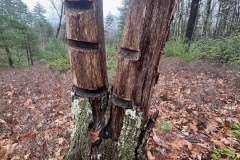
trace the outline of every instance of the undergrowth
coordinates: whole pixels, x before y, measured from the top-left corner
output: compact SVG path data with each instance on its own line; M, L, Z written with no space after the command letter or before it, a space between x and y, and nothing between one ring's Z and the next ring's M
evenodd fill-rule
M179 38L176 40L171 39L167 42L165 47L164 50L164 54L169 57L174 58L176 58L183 62L187 62L192 61L198 59L203 59L208 60L219 63L219 64L223 64L240 65L240 33L237 33L239 34L229 36L229 37L218 39L209 38L205 38L199 41L192 42L189 44L186 43L184 39Z
M195 44L191 44L189 45L185 43L183 39L179 39L175 41L168 41L164 49L164 53L167 57L176 58L183 62L189 62L198 58L198 55L199 51Z
M165 133L169 133L172 132L173 128L173 127L172 123L168 121L165 121L159 124L157 124L157 128L163 132Z
M60 72L64 72L70 69L70 65L68 59L63 57L60 57L52 61L48 62L48 67L55 70Z
M233 35L225 38L219 39L206 39L199 41L199 48L200 46L201 54L202 58L211 60L215 61L219 63L227 63L235 65L240 65L240 33L237 35Z
M117 66L117 55L118 51L113 47L107 47L106 50L106 58L107 68L108 72L109 80L112 81L115 75L115 71Z
M67 57L67 48L65 44L65 43L58 39L54 38L53 37L46 45L45 52L41 53L38 58L42 61L47 63L48 67L59 72L64 72L70 69L70 66L69 61Z
M240 139L240 123L232 123L231 126L232 132L233 130L233 134L236 138Z
M231 160L229 159L233 160L237 160L240 156L240 152L237 152L230 149L226 147L222 149L214 149L212 154L211 155L212 160Z

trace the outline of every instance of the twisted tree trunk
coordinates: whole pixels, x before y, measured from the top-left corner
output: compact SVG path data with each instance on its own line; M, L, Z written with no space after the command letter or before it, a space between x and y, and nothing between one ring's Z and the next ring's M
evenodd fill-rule
M174 9L177 0L129 0L129 7L126 20L122 46L119 53L117 71L114 83L112 89L107 90L108 84L107 79L104 40L102 9L102 0L94 0L90 1L84 0L67 0L65 4L66 12L67 35L69 47L69 51L74 85L72 93L72 112L74 124L74 131L71 146L68 154L67 159L81 159L85 160L89 159L120 160L125 160L142 159L144 154L144 147L158 113L157 111L152 117L148 117L150 99L154 86L158 79L158 74L157 70L159 65L160 55L166 41L169 31Z

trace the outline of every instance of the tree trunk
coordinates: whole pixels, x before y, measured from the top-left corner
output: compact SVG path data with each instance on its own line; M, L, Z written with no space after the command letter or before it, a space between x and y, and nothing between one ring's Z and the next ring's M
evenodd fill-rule
M29 42L26 34L25 39L25 45L27 56L28 62L28 66L30 63L33 67L33 59L30 47Z
M208 0L206 6L206 15L205 20L203 26L203 37L206 37L207 33L208 25L209 18L210 16L211 6L212 0Z
M54 3L54 1L51 1L52 4L57 13L59 18L59 22L56 34L56 36L54 37L58 38L58 34L59 35L62 24L62 20L64 8L64 2L61 3L61 7L60 14L57 8Z
M150 118L148 114L150 99L154 86L158 79L158 67L161 53L169 33L170 25L177 0L130 0L125 26L122 45L118 58L118 65L114 83L109 92L107 90L108 84L107 79L104 40L102 8L102 0L84 1L86 0L68 0L65 2L66 14L67 34L69 49L70 59L74 85L72 93L72 114L74 123L73 136L67 158L73 160L77 159L112 160L126 160L143 159L144 151L144 147L149 136L151 129L158 114L158 111Z
M13 62L12 57L10 51L8 47L5 47L5 50L7 54L8 61L9 67L13 68Z
M190 13L188 21L187 28L185 36L187 41L191 41L193 36L193 33L196 21L198 11L199 5L200 0L192 0Z

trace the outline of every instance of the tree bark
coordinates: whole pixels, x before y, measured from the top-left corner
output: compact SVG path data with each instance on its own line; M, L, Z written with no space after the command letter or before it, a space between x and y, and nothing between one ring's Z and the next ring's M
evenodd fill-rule
M107 91L108 84L107 80L105 54L103 25L102 8L102 0L95 0L91 1L81 0L67 0L65 3L66 14L67 34L74 87L72 93L72 112L74 124L73 137L67 158L72 160L76 159L113 160L126 160L143 159L144 151L144 147L149 136L151 129L158 114L158 111L151 117L148 116L150 98L152 94L153 88L158 79L158 67L161 53L169 33L170 26L177 0L130 0L125 26L122 45L118 57L118 65L115 80L113 86Z
M193 33L196 21L198 11L199 5L200 0L192 0L190 13L188 21L187 28L185 36L187 41L191 41L193 36Z
M25 45L27 56L28 62L28 66L30 63L33 67L33 59L31 50L27 36L28 35L23 36L25 37Z
M13 68L13 62L12 58L11 53L8 47L5 47L5 50L7 54L8 61L9 67Z
M208 0L206 6L206 15L205 20L203 26L203 37L206 37L207 33L209 19L210 15L211 7L212 0Z

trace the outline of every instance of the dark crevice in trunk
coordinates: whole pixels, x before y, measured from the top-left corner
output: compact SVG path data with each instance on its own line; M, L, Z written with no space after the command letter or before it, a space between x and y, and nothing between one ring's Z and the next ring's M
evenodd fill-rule
M113 140L114 141L118 141L118 139L120 135L121 129L123 125L123 121L125 112L125 110L124 108L113 105L111 109L110 118L108 123L101 133L98 135L103 139L108 139L108 138Z
M115 105L119 107L121 107L127 109L132 109L133 107L133 102L131 101L125 100L118 97L114 95L113 94L112 100L114 104Z
M119 55L120 56L126 59L132 60L135 61L139 60L140 54L140 52L138 51L133 50L125 48L121 48Z
M75 95L79 97L90 98L99 97L99 96L104 94L109 91L108 90L106 87L104 87L100 88L96 90L88 90L79 88L79 87L74 86L73 85L72 90L75 94Z
M66 0L65 2L65 6L67 10L72 11L77 11L75 12L80 11L80 12L83 11L90 10L94 9L93 2L94 1L72 1Z
M74 48L78 48L80 50L88 50L92 51L93 50L97 50L95 51L99 50L99 43L94 43L81 41L71 40L69 38L68 42L69 46L73 47Z
M138 155L138 153L142 153L138 151L143 150L144 150L144 148L147 142L147 140L155 124L156 119L157 119L159 114L159 110L157 110L150 118L147 123L145 128L141 131L138 141L138 144L136 149L135 150L135 155L136 159L141 158L142 158L143 155Z

